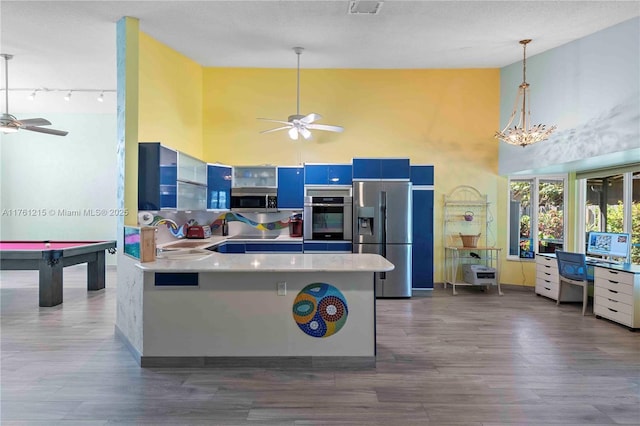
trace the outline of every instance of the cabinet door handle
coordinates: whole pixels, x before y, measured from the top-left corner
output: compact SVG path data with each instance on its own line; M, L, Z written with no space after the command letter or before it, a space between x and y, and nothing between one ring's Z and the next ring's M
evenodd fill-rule
M619 311L610 308L606 308L609 310L613 312L617 312L616 313Z

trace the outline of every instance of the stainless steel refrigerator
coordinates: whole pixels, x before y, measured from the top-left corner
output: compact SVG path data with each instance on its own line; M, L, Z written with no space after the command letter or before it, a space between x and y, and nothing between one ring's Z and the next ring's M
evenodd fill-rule
M395 269L389 272L375 273L375 279L376 297L387 298L401 298L411 297L412 267L412 192L411 182L397 181L353 181L353 253L371 253L380 254L395 265Z

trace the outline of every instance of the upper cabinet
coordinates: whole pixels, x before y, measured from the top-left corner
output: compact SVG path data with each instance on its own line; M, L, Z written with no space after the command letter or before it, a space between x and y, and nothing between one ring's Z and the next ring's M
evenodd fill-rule
M212 164L208 164L207 171L207 209L230 209L230 196L232 177L232 167L223 165Z
M413 185L424 186L434 185L434 165L413 165L410 167L411 177L411 181Z
M409 180L411 176L410 161L408 158L391 158L387 159L375 158L353 158L353 180L361 179L382 180Z
M177 179L181 181L186 182L207 185L207 165L205 162L181 152L178 152L178 164Z
M139 143L139 150L138 181L138 210L147 210L176 209L177 205L177 151L171 149L163 146L158 143Z
M277 166L235 166L233 169L232 187L236 188L259 187L269 187L276 188L278 184L277 179Z
M304 164L304 185L346 185L350 186L352 183L352 168L351 164Z
M149 210L174 209L181 210L202 210L206 209L207 192L206 187L206 163L155 142L144 142L139 144L138 185L138 210Z
M304 206L304 169L300 166L296 166L292 167L278 167L278 178L277 201L278 209L289 209L302 210Z

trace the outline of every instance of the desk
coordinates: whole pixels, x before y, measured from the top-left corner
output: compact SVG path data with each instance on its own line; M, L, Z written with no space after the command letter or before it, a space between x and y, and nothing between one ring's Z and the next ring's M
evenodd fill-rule
M458 279L461 252L477 252L485 254L481 258L481 262L477 262L490 267L494 267L496 271L495 275L498 294L503 295L500 285L500 256L501 248L489 247L463 247L449 246L445 248L445 275L444 288L446 288L447 284L451 284L453 288L453 294L457 295L456 288L457 285L473 286L474 284L467 283Z
M0 270L39 270L39 306L44 307L56 306L62 303L63 295L63 267L84 263L88 263L87 274L87 290L92 291L105 289L105 250L115 254L116 241L8 241L0 243Z

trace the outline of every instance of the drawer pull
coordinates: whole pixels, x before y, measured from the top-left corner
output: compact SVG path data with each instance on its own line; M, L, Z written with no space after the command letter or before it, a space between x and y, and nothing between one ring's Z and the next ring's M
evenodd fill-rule
M547 291L551 291L551 288L545 287L544 287Z
M611 302L614 303L618 303L618 301L611 299L607 299Z
M619 282L617 281L608 280L610 283L615 284L619 284Z
M613 291L615 290L608 289L609 292L616 294L618 294L618 291Z
M610 308L606 308L609 310L613 312L617 312L616 313L619 311Z
M543 274L550 276L551 274L550 273L546 273L546 272Z
M614 271L608 270L606 271L609 272L611 274L617 275L619 273Z

